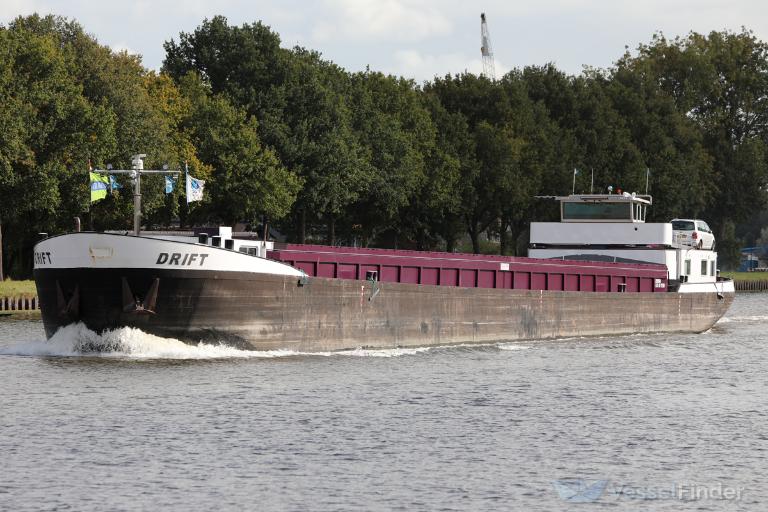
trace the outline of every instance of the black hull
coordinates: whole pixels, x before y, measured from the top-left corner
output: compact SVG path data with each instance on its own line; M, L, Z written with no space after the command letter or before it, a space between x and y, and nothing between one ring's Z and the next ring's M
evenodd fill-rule
M733 293L593 293L487 289L383 283L375 285L364 281L313 278L302 280L292 276L207 270L66 268L34 270L45 328L48 338L63 326L78 321L97 332L123 327L135 327L149 333L193 343L213 340L260 350L283 349L306 351L339 350L360 347L389 347L541 339L574 336L625 334L640 332L700 332L708 329L724 314L733 299ZM137 302L126 300L126 285Z

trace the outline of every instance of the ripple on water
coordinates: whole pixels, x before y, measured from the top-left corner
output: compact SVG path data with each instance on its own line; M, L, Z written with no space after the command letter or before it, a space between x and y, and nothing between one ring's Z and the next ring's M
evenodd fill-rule
M593 488L597 506L631 510L720 510L726 500L710 498L685 501L669 496L648 497L648 492L676 485L709 489L743 488L741 498L731 509L759 509L768 499L768 490L761 478L768 470L765 428L768 418L763 398L768 394L767 295L738 296L727 316L705 335L670 334L424 348L368 349L310 355L287 351L255 352L214 344L188 345L125 328L99 337L81 326L71 326L45 342L39 322L0 322L0 420L3 475L0 479L0 509L144 510L149 509L377 510L412 509L547 511L569 509L575 497L588 498Z

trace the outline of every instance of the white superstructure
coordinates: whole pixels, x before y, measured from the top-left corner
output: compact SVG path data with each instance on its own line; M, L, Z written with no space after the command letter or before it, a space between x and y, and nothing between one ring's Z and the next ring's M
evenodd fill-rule
M531 222L529 257L639 262L662 264L668 268L670 284L679 285L679 291L689 291L717 283L717 253L711 250L702 250L676 241L671 223L645 223L647 209L652 203L651 195L621 194L601 194L575 195L552 197L560 203L561 222Z

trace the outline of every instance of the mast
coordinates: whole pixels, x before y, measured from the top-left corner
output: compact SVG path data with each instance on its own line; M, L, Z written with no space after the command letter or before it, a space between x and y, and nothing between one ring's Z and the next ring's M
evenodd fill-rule
M111 169L111 165L107 165L107 170L95 170L92 172L103 174L125 174L130 175L134 185L134 224L134 236L140 236L142 211L141 208L141 176L144 174L162 174L166 175L170 174L179 175L181 171L172 171L168 170L168 166L164 165L162 170L145 170L143 160L148 155L144 154L134 154L131 159L132 169L128 170L117 170Z
M481 13L481 51L483 66L483 74L489 79L493 81L495 80L495 68L493 54L490 37L486 20L485 13Z
M140 230L142 212L141 207L141 173L144 169L143 164L143 160L146 156L146 154L137 154L132 157L132 169L134 172L133 176L134 186L134 232L135 236L139 236Z

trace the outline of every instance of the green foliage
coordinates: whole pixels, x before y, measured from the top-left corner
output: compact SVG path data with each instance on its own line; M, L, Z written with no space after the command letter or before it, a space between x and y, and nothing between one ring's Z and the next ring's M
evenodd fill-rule
M201 160L212 167L209 187L210 199L205 202L204 218L222 221L230 225L242 220L254 222L263 214L275 218L281 218L287 214L301 186L301 180L281 165L274 152L261 146L258 135L256 120L221 96L212 96L195 74L189 74L182 83L182 90L190 101L189 113L182 123ZM197 168L197 177L207 177L207 173Z
M625 56L616 66L657 84L664 97L673 101L678 114L693 123L698 134L688 136L689 140L701 139L702 150L686 162L690 164L698 160L703 164L711 162L711 171L698 172L691 166L680 176L692 191L705 191L701 204L689 206L688 211L703 211L722 234L728 221L740 222L764 208L768 195L765 185L768 180L768 165L765 146L768 135L768 104L764 101L768 86L768 46L746 29L739 33L715 32L705 35L691 33L686 37L670 41L660 34L655 35L650 44L640 46L637 57Z
M395 246L400 233L410 229L409 220L404 214L413 199L426 184L427 172L426 156L433 150L435 134L432 120L413 83L404 79L368 71L352 75L352 103L354 107L354 117L353 126L361 145L366 148L370 168L363 193L350 212L362 227L365 239L374 240L388 231Z
M210 87L214 94L226 94L238 105L245 107L251 115L267 110L270 106L264 102L269 90L284 79L283 57L287 52L280 48L280 37L260 22L245 24L241 27L229 26L225 17L216 16L210 20L206 20L192 34L180 33L178 44L173 39L165 43L166 57L163 69L177 81L192 71L197 72Z

